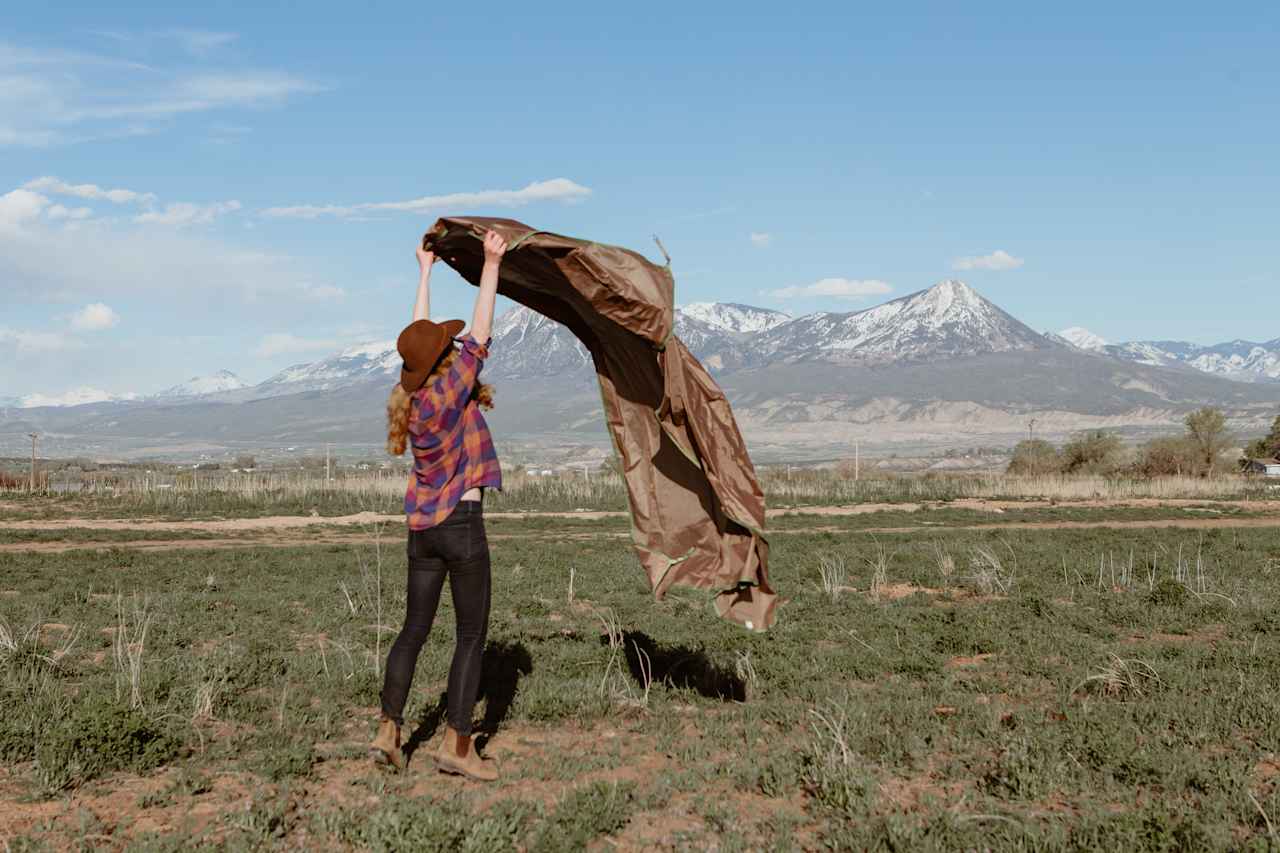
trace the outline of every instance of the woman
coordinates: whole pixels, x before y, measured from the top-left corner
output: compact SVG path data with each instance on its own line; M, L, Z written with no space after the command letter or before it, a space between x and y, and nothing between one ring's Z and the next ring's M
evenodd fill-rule
M419 652L430 631L446 578L449 583L456 616L457 638L448 679L447 729L435 759L441 770L483 781L497 780L497 770L477 754L471 739L473 709L477 696L490 607L490 557L482 516L482 490L501 487L501 473L491 437L480 408L492 408L492 392L476 379L487 355L501 260L508 246L492 231L484 239L484 265L469 334L454 341L465 325L457 319L440 324L429 321L429 280L435 253L419 248L420 278L412 322L400 335L396 346L404 361L400 383L393 388L388 404L388 451L398 457L411 442L415 464L405 501L408 529L408 591L405 624L389 652L382 696L382 719L371 752L376 761L404 768L401 733L404 709Z

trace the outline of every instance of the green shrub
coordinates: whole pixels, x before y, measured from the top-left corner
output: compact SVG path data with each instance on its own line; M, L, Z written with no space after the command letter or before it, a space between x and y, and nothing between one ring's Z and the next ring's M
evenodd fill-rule
M1046 475L1060 472L1063 465L1063 459L1057 448L1047 441L1039 439L1021 441L1014 448L1007 473L1013 475Z
M627 824L635 804L633 785L627 784L596 782L573 791L561 801L531 848L534 853L556 853L560 851L585 849L588 843L600 837L612 834Z
M141 772L166 764L176 756L182 744L178 738L141 712L116 703L112 697L94 695L72 704L70 713L47 721L37 735L34 752L37 778L41 791L48 795L75 788L107 772L118 770Z
M254 768L259 774L272 781L277 782L297 777L303 777L309 775L314 764L315 758L313 743L309 740L298 739L279 743L273 743L262 751Z
M1063 471L1067 473L1094 474L1111 474L1119 467L1122 448L1121 440L1114 434L1099 430L1088 430L1075 435L1064 446L1062 452Z
M1190 593L1185 585L1171 578L1165 578L1155 584L1148 596L1149 602L1156 605L1175 607L1184 605L1190 597Z

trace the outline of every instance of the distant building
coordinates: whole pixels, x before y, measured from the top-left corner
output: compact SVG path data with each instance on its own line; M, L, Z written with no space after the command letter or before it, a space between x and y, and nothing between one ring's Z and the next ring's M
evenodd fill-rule
M1273 458L1265 459L1252 459L1246 460L1244 469L1245 473L1259 475L1271 478L1280 478L1280 460Z

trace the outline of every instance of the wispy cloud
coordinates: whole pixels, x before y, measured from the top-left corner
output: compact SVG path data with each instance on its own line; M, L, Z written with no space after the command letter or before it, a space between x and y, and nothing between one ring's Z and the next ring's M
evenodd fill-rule
M134 221L143 224L154 224L170 226L183 226L208 223L220 216L240 210L241 202L235 200L202 204L183 202L166 204L163 209L151 211L136 216Z
M277 69L229 68L191 72L188 62L169 67L157 67L79 52L22 46L0 41L0 145L38 147L154 132L167 121L186 114L275 106L300 95L321 91L325 88L315 81ZM154 35L175 41L189 54L209 53L233 40L235 34L193 30L167 30Z
M766 248L771 244L772 240L771 234L762 232L752 232L749 236L750 243L759 248Z
M339 342L333 339L303 338L287 332L282 333L271 333L264 336L255 350L256 355L262 358L270 358L278 355L306 353L335 349Z
M343 288L331 285L316 285L308 283L299 285L299 290L304 299L316 302L335 302L345 300L346 293Z
M109 306L101 302L88 304L71 316L71 327L78 331L99 331L113 327L119 323L120 318L117 312Z
M153 203L156 199L155 194L122 189L104 189L94 184L71 184L53 176L45 176L27 182L22 188L56 195L71 196L87 200L97 200L108 201L116 204L135 203Z
M217 50L230 44L239 37L236 33L187 28L166 28L137 30L103 29L88 30L89 35L112 42L126 49L140 49L166 45L173 45L188 54L198 57L206 57Z
M998 249L987 255L975 256L965 256L957 258L952 262L953 269L962 271L973 270L1004 271L1021 267L1024 263L1024 259L1016 257L1003 250Z
M81 343L71 336L61 332L39 331L0 327L0 348L11 348L17 356L23 356L51 353L79 347Z
M795 285L772 291L768 294L777 300L784 300L808 297L835 298L849 300L858 300L873 296L887 294L893 291L893 287L884 281L872 279L857 280L835 277L821 279L808 285Z
M320 217L349 218L379 213L422 213L447 209L462 209L482 207L519 207L538 202L552 201L570 203L582 201L591 195L591 189L564 178L535 182L516 190L488 190L421 197L404 201L384 202L369 202L350 205L304 205L271 207L262 211L263 217L315 219Z

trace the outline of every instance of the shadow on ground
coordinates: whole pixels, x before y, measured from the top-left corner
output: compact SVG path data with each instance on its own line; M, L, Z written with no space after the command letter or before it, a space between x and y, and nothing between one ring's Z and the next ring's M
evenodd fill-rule
M720 666L711 660L703 650L689 647L660 644L643 632L629 631L623 633L623 643L627 665L633 678L643 686L646 668L654 683L662 683L672 688L692 690L704 697L729 702L734 701L741 702L747 699L746 685L736 673ZM609 640L606 634L600 640L606 645Z
M520 679L533 671L532 658L524 644L500 641L487 644L484 652L480 685L477 700L485 703L484 719L473 724L476 748L481 751L503 724L518 692ZM404 746L405 757L410 759L422 744L432 739L445 721L447 714L448 696L446 692L440 694L436 702L424 710L413 733Z

